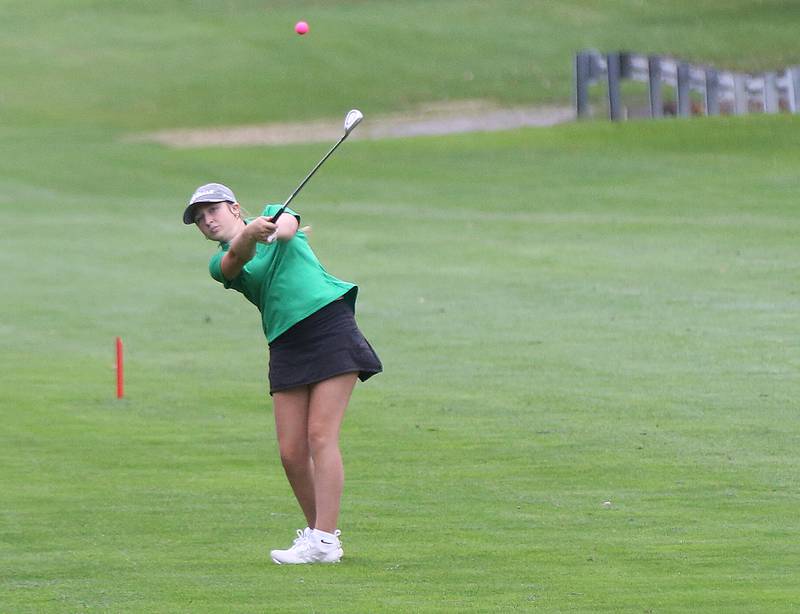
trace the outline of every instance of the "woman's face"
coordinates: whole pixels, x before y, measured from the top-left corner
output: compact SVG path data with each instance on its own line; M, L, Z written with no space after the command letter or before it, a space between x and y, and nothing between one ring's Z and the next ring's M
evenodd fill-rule
M230 242L239 231L243 223L240 212L239 203L219 202L220 203L206 203L197 205L194 211L194 219L197 226L208 240Z

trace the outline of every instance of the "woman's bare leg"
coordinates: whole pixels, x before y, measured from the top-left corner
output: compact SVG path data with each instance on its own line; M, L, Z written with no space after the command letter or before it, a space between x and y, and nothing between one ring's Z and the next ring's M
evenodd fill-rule
M310 528L316 528L316 507L314 477L315 470L309 446L308 430L309 426L309 388L305 386L274 393L273 400L276 431L281 459L286 475Z
M340 375L309 386L307 434L313 469L314 499L316 503L315 527L320 530L332 533L336 531L344 480L343 464L339 447L339 434L346 408L357 379L357 373L353 372Z

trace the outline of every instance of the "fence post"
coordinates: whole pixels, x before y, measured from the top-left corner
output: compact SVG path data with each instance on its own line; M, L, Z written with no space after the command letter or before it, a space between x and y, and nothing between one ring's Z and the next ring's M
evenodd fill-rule
M764 75L764 108L766 113L775 113L779 112L779 99L776 81L776 74L772 72Z
M622 110L620 88L620 57L619 53L609 53L607 56L608 96L609 100L609 112L611 120L616 120L623 119L622 114Z
M585 52L577 52L575 59L576 97L576 113L579 118L585 117L589 115L589 100L588 91L590 76L590 66L591 58L589 54Z
M649 94L650 102L650 116L653 118L661 118L663 115L663 106L661 80L661 58L658 56L648 56L648 63Z
M787 110L791 113L796 113L797 109L797 102L795 84L793 69L790 67L784 70L784 80L786 88L786 94Z
M706 92L706 112L708 116L719 115L720 111L719 96L719 76L717 70L710 68L705 70Z
M691 115L690 90L690 67L688 63L684 62L679 62L677 68L677 77L678 101L677 110L679 116L687 117Z
M796 66L791 66L786 69L786 76L787 86L789 90L789 111L792 113L797 113L800 109L797 108L800 103L800 69Z
M798 108L800 105L800 67L794 66L787 69L787 76L789 80L789 86L793 91L793 97L794 107L790 110L794 113L797 113L800 109Z
M734 113L737 115L746 115L749 109L748 96L746 87L747 75L736 73L738 74L734 74Z

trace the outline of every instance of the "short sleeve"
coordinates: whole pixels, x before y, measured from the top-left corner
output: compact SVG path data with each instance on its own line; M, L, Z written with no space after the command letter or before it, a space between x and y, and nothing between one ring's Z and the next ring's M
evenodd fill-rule
M221 263L225 253L224 251L219 251L213 256L211 258L209 262L209 271L212 278L221 283L227 288L230 288L231 282L225 279L221 269Z
M271 205L266 205L262 213L263 216L271 217L273 215L281 208L282 204L269 204ZM301 216L295 211L288 207L287 207L284 213L292 215L298 220L298 224L301 220Z

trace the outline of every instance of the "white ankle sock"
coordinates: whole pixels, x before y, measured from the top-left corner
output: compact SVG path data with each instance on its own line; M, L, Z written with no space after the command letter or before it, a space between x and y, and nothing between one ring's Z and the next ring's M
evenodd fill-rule
M330 547L338 544L339 542L338 538L335 534L322 531L318 529L312 529L311 535L316 543L320 543L324 547Z

